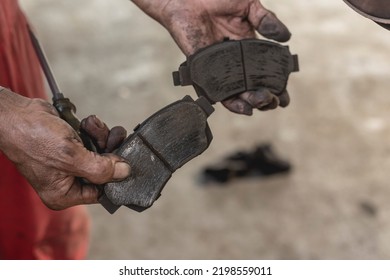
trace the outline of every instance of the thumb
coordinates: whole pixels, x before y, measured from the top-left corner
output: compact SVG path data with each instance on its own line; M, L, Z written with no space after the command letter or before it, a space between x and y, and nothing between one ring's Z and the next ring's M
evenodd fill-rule
M102 155L89 151L83 147L81 147L81 152L77 153L75 161L75 168L74 172L75 176L85 178L90 182L96 184L102 184L113 181L120 181L126 178L130 175L131 169L130 165L122 158L113 154L102 154Z
M291 34L287 27L278 19L274 13L270 11L263 7L260 1L254 1L250 7L248 19L253 26L260 34L269 39L275 40L281 42L285 42L289 40L291 36Z

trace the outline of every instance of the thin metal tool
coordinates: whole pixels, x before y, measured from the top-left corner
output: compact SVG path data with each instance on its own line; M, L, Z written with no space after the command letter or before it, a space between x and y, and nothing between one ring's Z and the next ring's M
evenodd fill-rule
M43 49L39 41L29 25L28 28L31 41L34 48L43 71L53 96L53 105L59 113L60 117L64 120L77 132L86 148L92 151L97 151L97 150L90 137L85 133L80 130L80 122L76 116L76 107L69 99L64 97L64 94L60 90L57 82L55 78Z
M35 35L32 30L30 25L28 29L30 37L39 61L41 65L43 71L45 75L49 86L53 95L53 100L56 100L64 98L64 96L61 92L49 64L46 56L40 43Z

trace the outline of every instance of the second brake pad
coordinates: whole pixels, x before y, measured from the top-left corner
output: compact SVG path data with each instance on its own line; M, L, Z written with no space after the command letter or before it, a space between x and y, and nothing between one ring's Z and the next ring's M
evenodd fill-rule
M195 101L187 95L184 99L171 104L157 112L135 128L133 133L127 138L115 153L128 161L132 169L130 177L120 182L114 182L104 185L104 194L100 197L99 201L110 213L114 213L120 206L124 205L136 211L142 211L150 207L159 196L162 190L174 171L207 149L213 138L206 119L215 110L206 99L200 98Z
M280 94L285 90L289 74L298 70L298 60L297 55L291 55L288 47L275 43L258 39L246 39L242 40L230 40L215 44L200 50L187 58L187 61L183 63L173 75L175 85L193 85L199 97L204 96L213 103L222 101L235 95L248 91L254 91L261 87L267 87L276 95Z

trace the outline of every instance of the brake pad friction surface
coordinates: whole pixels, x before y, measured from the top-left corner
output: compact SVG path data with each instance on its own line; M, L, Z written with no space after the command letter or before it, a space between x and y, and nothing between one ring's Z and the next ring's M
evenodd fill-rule
M139 211L149 208L160 195L162 190L174 171L182 166L187 162L200 154L207 149L212 139L212 135L207 123L207 118L213 109L210 103L206 109L204 102L194 101L188 96L181 100L173 103L162 109L150 117L134 129L134 133L129 136L115 153L127 160L132 168L131 176L120 182L114 182L106 184L104 188L104 194L113 205L112 207L124 205ZM114 210L108 212L114 212Z
M198 87L197 91L206 91L200 95L205 95L214 102L225 99L225 93L228 92L234 95L245 91L245 75L242 67L241 54L241 47L239 43L229 41L218 47L207 49L192 58L190 63L191 67L190 71L190 75L194 85ZM211 95L206 93L213 93Z
M284 91L286 87L289 74L294 71L295 67L294 57L290 53L287 47L284 47L278 44L268 42L267 44L260 44L256 41L247 41L241 44L243 53L243 58L246 75L246 91L256 90L260 87L265 86L275 93L280 93ZM254 58L252 54L257 54Z
M245 40L233 41L230 40L215 44L200 50L191 56L179 67L179 71L173 72L174 82L175 85L193 85L199 97L204 96L213 103L221 101L246 91L253 91L263 87L267 87L276 95L280 94L285 90L290 72L298 71L298 63L296 55L291 55L288 47L275 43L258 39L243 39Z

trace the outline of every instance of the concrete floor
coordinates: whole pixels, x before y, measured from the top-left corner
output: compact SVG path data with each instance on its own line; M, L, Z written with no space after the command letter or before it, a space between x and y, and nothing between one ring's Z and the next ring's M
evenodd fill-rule
M292 99L290 107L265 113L257 112L250 118L230 113L219 105L209 121L214 135L213 143L205 153L176 172L153 207L141 214L122 208L111 217L100 205L88 206L93 219L93 228L89 259L390 259L390 188L388 183L390 166L390 98L388 94L390 86L390 33L356 14L341 1L267 1L262 3L275 12L291 29L293 36L289 44L292 52L299 54L301 71L291 76L288 88ZM128 1L78 0L61 1L41 0L30 1L22 0L23 6L38 31L63 90L77 106L80 118L93 113L98 115L110 125L124 125L130 132L134 126L159 109L187 94L196 96L191 88L176 88L172 86L171 73L185 59L167 32ZM216 184L202 186L198 175L202 168L236 149L251 149L255 144L271 141L279 154L291 161L294 167L293 172L285 176L239 180L223 186Z

